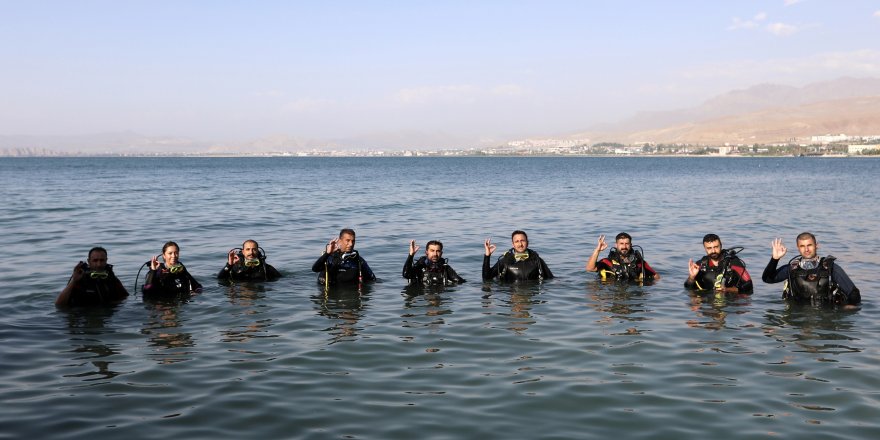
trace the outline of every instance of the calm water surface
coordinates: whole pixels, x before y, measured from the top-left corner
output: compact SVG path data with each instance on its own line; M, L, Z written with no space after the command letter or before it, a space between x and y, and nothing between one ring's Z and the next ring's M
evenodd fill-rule
M760 158L430 158L371 159L279 158L265 159L110 158L104 159L0 159L0 225L9 255L0 261L2 359L0 363L0 435L4 438L481 438L794 438L876 438L880 433L880 373L877 264L880 245L878 159ZM694 297L682 288L688 258L702 256L701 237L715 231L727 246L745 246L742 256L754 277L760 278L773 238L782 236L794 257L794 236L807 229L818 234L821 254L833 254L861 289L865 304L854 312L791 307L780 300L780 286L757 283L753 297ZM204 293L176 303L147 303L136 295L111 310L58 310L52 301L92 245L104 245L123 283L133 292L139 267L169 239L181 244L181 259L205 286ZM599 234L613 235L628 230L663 278L653 286L604 285L582 270ZM479 281L483 239L491 237L503 252L513 229L524 229L558 278L541 284L501 285ZM309 266L342 226L358 230L358 247L382 281L362 291L321 292ZM400 273L410 240L442 239L451 264L468 283L416 296L407 296ZM229 250L248 238L257 238L285 279L261 285L221 286L213 279Z

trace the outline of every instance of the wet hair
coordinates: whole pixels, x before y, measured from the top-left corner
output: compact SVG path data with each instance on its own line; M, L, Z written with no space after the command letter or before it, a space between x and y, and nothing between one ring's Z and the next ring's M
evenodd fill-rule
M703 238L703 243L710 243L716 241L722 242L719 236L715 234L709 233L711 234L706 234Z
M816 238L813 233L807 232L802 232L797 236L796 241L803 241L801 240L811 239L815 245L817 242Z
M430 240L432 241L428 241L425 248L427 252L427 250L430 246L435 245L439 246L439 247L442 252L443 248L443 244L439 241L435 240Z
M162 248L162 254L164 254L167 248L171 247L172 246L176 247L178 250L178 252L180 248L179 246L176 242L172 241L169 241L165 243Z
M618 234L617 234L615 238L615 241L618 241L624 238L628 239L628 240L632 241L632 237L627 233L626 232L622 232Z
M241 247L244 248L247 243L250 243L248 242L254 243L255 247L259 248L259 243L252 239L248 239L243 242Z
M102 247L98 246L91 248L88 253L88 259L90 260L93 252L102 252L106 255L108 254L106 249Z
M350 235L356 239L356 235L354 230L349 228L344 228L340 230L338 237L340 238L344 235Z
M511 241L517 235L524 235L526 239L527 240L528 240L528 236L527 236L526 232L525 232L521 230L515 230L511 235Z

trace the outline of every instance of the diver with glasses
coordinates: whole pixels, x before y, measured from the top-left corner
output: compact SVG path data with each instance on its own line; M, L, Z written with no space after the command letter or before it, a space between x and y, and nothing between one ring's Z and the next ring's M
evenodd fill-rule
M114 304L123 301L129 294L113 271L113 266L107 263L107 251L102 247L93 247L88 254L87 262L80 261L75 267L67 284L57 297L55 302L56 306L64 307L97 306Z
M179 246L172 240L163 245L161 257L165 261L159 262L159 256L153 256L149 262L150 269L142 289L143 297L169 297L201 292L202 287L179 260Z
M779 260L785 256L787 249L783 244L781 238L776 238L771 244L771 258L762 275L762 280L769 284L784 282L783 298L797 302L805 302L817 305L825 305L853 306L860 303L861 299L859 290L843 269L836 262L836 258L832 256L818 257L818 243L813 233L803 232L797 236L796 242L800 255L793 257L787 265L777 268Z
M326 288L339 284L343 284L361 286L364 282L373 281L377 279L364 258L355 249L356 235L353 229L346 228L341 230L337 238L330 240L321 256L316 260L312 267L312 271L318 274L317 281Z
M230 250L227 255L227 262L217 275L218 279L224 281L272 281L282 277L281 273L271 265L266 263L266 254L256 241L249 239L244 242L241 247Z

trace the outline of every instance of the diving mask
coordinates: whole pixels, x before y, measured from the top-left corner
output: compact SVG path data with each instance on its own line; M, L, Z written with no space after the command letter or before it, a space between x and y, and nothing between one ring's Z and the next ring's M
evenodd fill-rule
M815 269L819 266L819 262L818 258L814 259L801 259L799 263L799 267L804 270L811 270Z
M104 271L92 271L94 272L89 272L89 274L90 278L95 279L107 279L109 275L108 272Z

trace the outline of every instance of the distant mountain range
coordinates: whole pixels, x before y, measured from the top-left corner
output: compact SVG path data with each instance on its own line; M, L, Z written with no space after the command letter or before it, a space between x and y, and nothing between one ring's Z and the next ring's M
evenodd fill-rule
M803 140L814 135L834 134L861 135L880 135L880 78L841 78L800 87L764 84L719 95L696 107L669 111L643 112L614 124L603 125L567 137L573 139L589 138L593 142L616 142L627 144L642 142L706 144L763 144ZM394 145L403 145L410 149L431 148L420 140L418 132L379 133L356 139L320 140L278 135L245 142L211 142L179 137L146 136L131 131L77 136L0 136L0 156L44 156L78 154L91 155L114 154L148 155L155 154L251 154L381 148L392 138ZM504 142L482 142L478 145L468 145L466 141L430 132L430 139L445 139L445 144L460 144L461 148L497 145Z
M836 80L811 84L800 88L782 85L762 84L743 90L736 90L713 98L694 108L657 112L644 112L615 124L596 127L592 130L571 136L581 138L588 137L596 142L611 141L628 144L637 142L718 144L723 143L774 143L823 134L880 135L880 78L841 78Z

